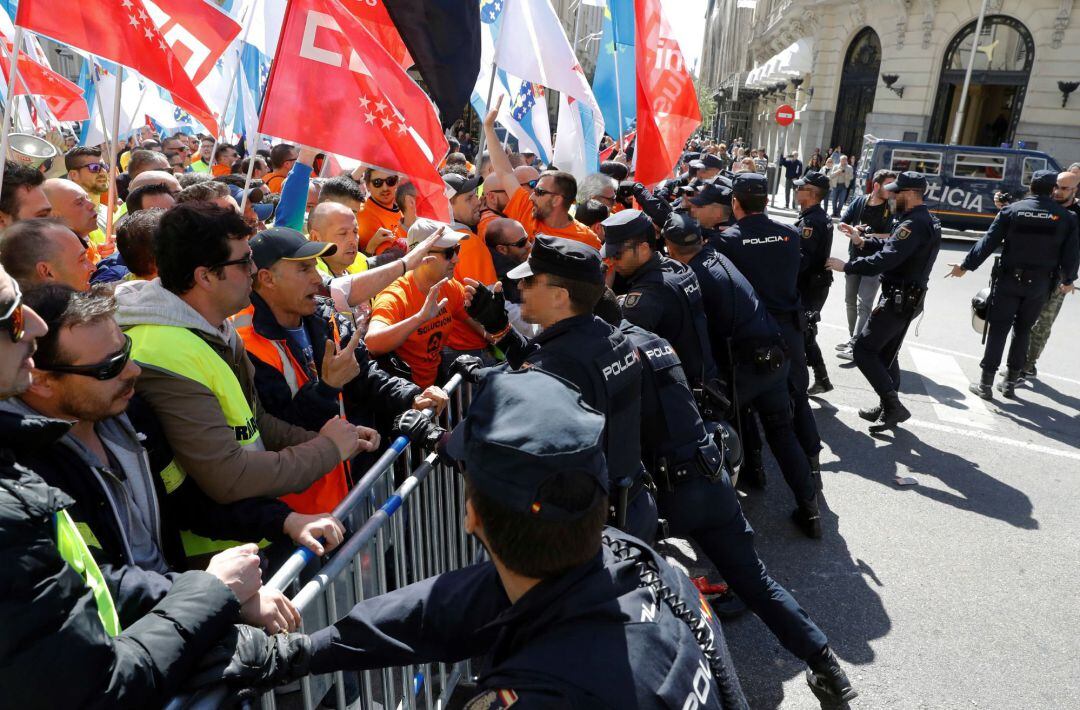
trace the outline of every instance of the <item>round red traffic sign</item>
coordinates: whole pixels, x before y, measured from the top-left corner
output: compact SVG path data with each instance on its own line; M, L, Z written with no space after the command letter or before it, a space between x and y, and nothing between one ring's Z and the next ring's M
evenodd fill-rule
M778 124L782 126L787 126L794 122L795 118L795 109L789 105L785 104L778 107L775 114L775 119Z

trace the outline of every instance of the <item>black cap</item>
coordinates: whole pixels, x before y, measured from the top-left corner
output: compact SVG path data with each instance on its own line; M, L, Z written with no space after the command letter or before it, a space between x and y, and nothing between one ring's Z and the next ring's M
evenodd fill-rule
M600 223L604 228L604 244L601 253L604 258L613 258L617 253L617 247L627 240L639 237L650 239L655 235L655 229L651 219L639 210L631 209L618 211Z
M705 163L701 159L697 159L690 161L687 165L689 171L695 172L702 169L706 167Z
M530 514L544 520L567 521L581 518L592 506L574 511L544 501L540 488L556 474L586 477L596 483L596 496L606 495L608 475L603 450L604 416L582 401L579 391L566 381L538 369L527 368L515 371L490 370L479 384L464 420L456 426L447 444L446 451L453 458L463 462L470 480L480 492L514 511Z
M1044 189L1053 189L1057 183L1058 172L1053 170L1046 169L1033 172L1030 186L1033 188L1040 187Z
M546 273L577 281L599 284L604 282L602 261L599 253L595 248L576 241L548 235L537 234L528 260L508 272L507 277L515 280L538 274Z
M689 163L690 161L698 159L701 155L697 152L687 151L682 154L680 158L680 162L684 163Z
M257 234L248 241L256 266L260 269L267 269L280 260L303 260L321 256L328 256L336 253L337 247L334 243L309 241L298 231L284 227L273 227Z
M701 161L706 169L723 169L725 166L724 162L717 156L713 154L704 154L701 159Z
M468 177L455 173L449 173L442 176L444 182L453 193L450 197L454 197L471 192L475 192L479 186L481 181L480 177Z
M684 246L697 244L702 241L701 228L697 220L683 212L674 211L668 218L662 230L662 235L664 239L677 245Z
M826 190L830 189L830 182L828 176L816 171L808 171L800 178L793 181L794 186L802 186L808 184Z
M723 180L714 179L705 181L702 186L697 195L689 198L691 204L699 207L711 204L721 204L730 206L732 193Z
M885 191L896 192L902 190L920 190L925 191L927 187L927 181L924 175L920 173L912 171L906 171L899 174L894 181L884 186Z
M767 178L763 175L756 173L746 172L736 174L732 182L732 187L735 194L768 196L768 185Z

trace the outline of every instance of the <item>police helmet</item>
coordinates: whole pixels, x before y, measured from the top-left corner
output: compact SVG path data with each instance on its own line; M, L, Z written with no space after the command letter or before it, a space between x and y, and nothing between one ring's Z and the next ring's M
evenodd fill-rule
M987 314L989 306L990 288L987 287L980 290L971 300L971 324L976 333L982 335L985 331Z

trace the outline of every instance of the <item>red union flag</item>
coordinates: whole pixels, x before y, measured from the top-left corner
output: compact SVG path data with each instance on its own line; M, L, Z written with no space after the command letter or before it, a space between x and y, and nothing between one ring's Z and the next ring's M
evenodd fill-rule
M194 84L198 85L204 80L220 57L239 33L242 27L220 9L201 0L142 0L148 12L164 38L174 52Z
M130 68L171 93L175 103L205 125L212 132L217 134L217 125L210 111L177 57L158 29L142 0L98 0L94 2L72 2L68 0L20 0L14 24Z
M348 10L364 23L367 29L402 68L407 69L414 63L403 41L386 8L383 0L345 0L344 5Z
M77 121L89 118L89 111L81 88L53 70L38 63L24 52L20 51L18 66L19 80L15 86L14 95L31 94L41 96L59 121ZM10 70L9 56L13 50L11 40L3 39L7 53L0 57L5 83Z
M662 14L660 0L637 0L635 4L637 85L636 91L637 105L636 179L646 185L652 185L669 176L688 137L702 122L693 82L684 64L681 50Z
M267 86L259 129L261 133L357 159L366 164L407 176L417 185L419 214L448 221L450 208L444 194L444 184L434 165L447 152L447 143L430 100L366 28L366 24L337 0L290 0Z

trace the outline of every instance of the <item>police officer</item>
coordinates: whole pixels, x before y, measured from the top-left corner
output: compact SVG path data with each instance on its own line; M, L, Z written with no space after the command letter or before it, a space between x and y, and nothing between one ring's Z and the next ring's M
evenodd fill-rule
M793 429L791 401L787 385L787 363L779 326L766 310L747 280L728 259L703 242L701 231L696 221L686 215L673 215L662 232L671 258L691 266L701 286L712 344L725 373L734 387L733 399L737 407L754 407L761 419L769 445L787 482L795 496L798 507L792 517L808 537L820 538L821 530L817 493L820 488L820 479L814 480L810 462L803 451ZM742 473L760 477L763 473L760 443L754 442L754 447L743 449L748 459ZM757 429L753 422L744 422L743 429Z
M1055 170L1040 170L1033 175L1030 187L1031 196L1002 208L985 234L971 249L961 264L950 264L951 269L947 276L958 277L975 270L1003 243L1000 267L991 277L994 281L988 316L989 330L981 366L982 370L980 382L971 384L970 391L985 399L992 399L992 387L996 371L1001 362L1010 327L1012 332L1005 380L998 386L1005 397L1012 398L1025 360L1032 328L1053 288L1057 287L1064 293L1072 289L1080 260L1080 243L1076 216L1051 198L1059 176Z
M671 534L695 539L733 591L755 612L789 651L809 664L808 682L836 698L847 700L857 695L828 645L828 639L786 589L772 579L753 547L753 531L744 516L720 449L702 421L674 347L662 338L620 318L619 306L613 297L599 303L596 313L613 325L617 324L636 347L643 366L642 389L642 454L646 465L658 483L657 501L661 516L669 521Z
M484 657L477 672L477 695L464 705L471 710L511 707L620 708L747 708L720 626L688 580L645 544L604 525L609 478L604 459L605 416L585 404L577 390L550 374L529 368L518 372L491 371L481 382L466 417L449 438L446 453L462 462L465 481L465 530L479 540L492 559L360 602L341 621L310 636L312 674ZM236 659L225 679L242 686L251 671ZM429 434L410 430L410 438L431 441Z
M625 319L668 340L674 347L684 365L692 388L697 391L713 386L717 372L709 339L700 286L694 273L685 265L663 256L653 249L656 234L651 220L639 210L623 210L603 221L604 243L601 255L610 260L616 273L625 280L625 293L620 299Z
M910 418L910 413L898 398L900 375L898 354L910 322L922 309L930 271L939 251L941 238L941 225L922 202L928 184L924 175L910 171L902 173L884 189L891 194L897 221L889 238L864 237L855 230L844 231L862 251L869 254L847 262L830 256L825 265L834 271L864 275L881 274L882 295L864 330L857 335L853 347L854 361L880 398L880 405L860 410L860 417L884 427L893 426Z
M710 244L719 252L728 257L749 282L779 326L787 349L790 364L788 380L794 412L795 432L806 455L812 462L816 460L822 447L807 395L809 379L806 367L804 334L805 318L798 292L798 280L801 267L800 233L792 227L769 219L763 212L769 196L766 177L756 173L739 173L732 181L732 210L737 224L710 238Z
M641 367L630 342L616 329L591 314L605 289L600 252L576 241L538 234L528 261L507 272L507 277L520 282L522 300L520 315L525 321L541 326L544 330L530 342L509 326L501 290L491 291L470 280L470 288L475 290L469 305L469 315L482 324L515 369L525 366L539 367L572 382L582 393L585 402L606 415L605 448L611 480L613 523L643 540L652 541L656 527L655 502L641 464L639 435Z
M703 235L707 241L733 224L732 217L732 194L730 181L720 176L703 184L697 194L688 199L690 215L700 224Z
M809 171L803 177L793 181L796 191L796 201L800 208L800 216L795 226L800 231L801 241L802 265L798 283L798 289L807 320L807 327L804 332L807 362L814 372L814 382L808 391L808 395L818 395L833 390L821 350L816 340L822 310L833 281L833 273L825 268L825 260L830 256L833 238L833 228L831 220L820 204L829 193L829 177L816 171Z

